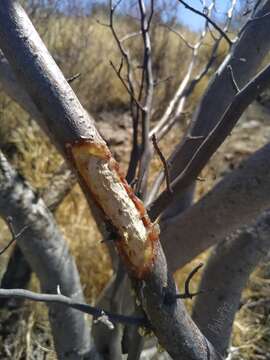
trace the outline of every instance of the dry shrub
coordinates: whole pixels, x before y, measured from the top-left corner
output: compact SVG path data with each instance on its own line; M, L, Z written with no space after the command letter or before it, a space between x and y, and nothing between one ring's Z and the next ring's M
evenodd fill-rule
M82 74L72 85L85 107L96 114L106 111L121 113L128 109L128 95L109 63L110 59L116 66L120 61L120 54L108 28L100 24L108 21L106 13L98 12L95 17L77 16L64 16L60 14L53 14L41 22L37 20L38 28L56 61L68 78L77 73ZM35 189L41 190L47 187L55 171L61 163L62 159L35 123L15 104L4 95L0 93L0 145L16 168L28 179ZM105 245L100 243L101 237L92 218L81 190L76 186L57 210L56 219L69 244L78 266L87 301L92 304L112 274L111 267ZM172 96L179 82L185 74L191 53L177 36L156 22L152 30L153 46L153 67L155 79L161 82L155 87L154 118L158 119L164 110L165 105ZM269 345L269 316L263 313L264 309L258 308L254 311L243 307L237 317L234 334L234 346L241 346L241 356L246 359L262 359L260 352L265 351ZM44 306L37 304L26 309L18 338L23 340L16 345L18 355L22 347L29 350L29 335L35 341L38 328L43 326L47 329L46 311ZM217 166L224 158L225 148L222 148L217 156L204 171L202 175L207 181L198 183L197 199L204 195L223 174L224 168L218 170ZM186 119L181 118L175 130L168 135L161 143L161 149L167 157L174 145L180 139L187 124ZM256 276L251 279L245 298L269 297L269 284L265 281L260 282ZM124 43L130 47L136 79L140 79L141 73L140 69L142 48L138 37ZM189 101L186 115L189 121L193 110L208 83L208 75L196 87ZM135 21L119 16L117 20L117 30L120 37L134 31L138 25ZM185 280L191 269L201 261L206 259L207 252L175 274L181 290ZM207 38L195 68L196 73L208 59L212 38ZM221 62L227 50L227 44L222 41L217 57L215 67ZM162 166L160 161L156 155L152 164L151 181ZM6 226L1 222L1 245L7 241L9 234ZM181 31L190 42L194 42L196 35L180 27ZM198 273L192 282L192 291L196 290L200 275ZM38 289L36 279L32 283L32 289ZM55 358L49 349L49 358ZM189 309L192 303L188 301L187 305ZM50 340L47 346L52 346ZM258 345L263 350L258 351ZM25 332L28 337L24 337Z

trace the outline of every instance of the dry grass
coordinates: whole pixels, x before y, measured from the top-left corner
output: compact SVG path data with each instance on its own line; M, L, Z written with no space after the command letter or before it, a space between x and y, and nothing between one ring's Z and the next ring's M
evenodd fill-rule
M67 77L80 72L82 76L72 85L85 107L95 113L106 111L122 113L128 106L128 96L122 85L113 72L109 62L119 63L119 53L111 36L109 29L97 23L95 19L83 18L77 19L60 17L50 18L46 26L40 29L50 50ZM46 187L62 160L45 136L35 124L18 106L10 102L2 93L0 99L0 145L16 168L26 177L35 189L41 190ZM80 189L76 186L57 210L56 219L69 244L78 266L87 301L92 304L112 274L110 262L105 246L100 243L101 238ZM20 318L19 326L10 330L11 337L2 336L1 355L7 358L18 359L28 359L30 354L47 352L47 359L54 359L55 355L52 349L52 343L49 331L46 306L38 304L31 304L22 309L19 314L12 312L1 312L1 327ZM174 92L176 85L185 73L190 56L180 39L163 28L157 27L153 33L154 43L154 71L157 79L164 79L172 75L171 81L162 83L156 88L155 101L155 117L159 117L166 102ZM265 312L265 308L257 307L251 310L243 307L237 316L233 341L235 346L240 347L241 355L237 355L236 359L269 359L270 355L265 355L269 346L269 316ZM269 283L266 279L269 275L258 270L251 279L245 295L246 299L269 298ZM217 164L224 160L225 148L220 151L220 156L209 165L202 175L208 180L198 184L197 198L201 197L224 171L227 164L217 170ZM183 119L161 144L164 153L167 157L175 143L179 141L186 123ZM187 275L198 262L206 259L207 252L177 272L176 279L181 289ZM187 115L188 121L191 112L208 83L208 77L197 87L190 100ZM135 27L134 23L119 18L118 33L124 35ZM131 48L135 66L140 64L139 60L141 51L139 41L135 40ZM8 240L9 232L2 221L0 225L1 232L0 246ZM161 167L159 159L154 157L150 180ZM208 46L205 46L197 68L208 56ZM222 59L226 50L226 45L222 43L217 63ZM197 274L192 283L192 290L195 290L201 274ZM34 278L30 287L37 290L39 282ZM3 272L8 253L2 259L1 268ZM99 20L103 22L107 21L106 17L100 13ZM194 40L194 35L185 31L190 40ZM127 153L122 160L126 163ZM189 309L192 303L188 301L187 305ZM140 69L135 75L140 77ZM267 269L267 264L262 269Z

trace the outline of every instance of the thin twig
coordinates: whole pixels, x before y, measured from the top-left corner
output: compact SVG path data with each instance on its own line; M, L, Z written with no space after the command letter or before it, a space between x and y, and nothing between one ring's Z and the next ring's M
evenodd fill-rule
M76 80L77 79L81 76L81 73L78 73L68 78L67 80L69 84Z
M140 103L138 102L133 93L127 85L123 78L121 74L122 65L122 61L121 61L119 69L117 69L113 62L110 59L110 64L118 77L128 93L129 93L130 97L132 97L132 99L141 110L143 109Z
M234 75L233 70L231 65L229 65L231 64L227 65L227 69L229 70L230 75L233 87L236 92L236 93L240 92L240 88L239 88Z
M10 216L6 218L6 222L8 225L10 231L12 235L12 239L9 242L4 248L0 250L0 255L1 255L17 240L23 233L27 228L28 227L27 225L22 228L18 233L16 233L13 227L12 220L12 216L11 218Z
M157 142L157 140L155 134L153 134L152 138L152 142L155 149L163 165L165 174L166 181L167 187L167 191L171 193L173 192L173 191L170 185L170 176L169 171L168 164L158 145Z
M199 146L184 169L171 184L174 193L179 193L188 187L197 177L210 158L230 133L245 109L270 83L270 65L268 65L258 74L252 79L237 93L219 121ZM165 191L159 195L159 197L149 206L148 213L153 222L159 215L169 204L172 200L172 195L166 191Z
M87 314L91 315L95 318L101 317L105 314L111 322L125 324L129 325L144 326L149 326L148 320L144 317L136 317L126 316L118 314L114 314L106 311L100 308L94 307L84 303L77 302L70 298L61 294L42 294L33 292L28 290L20 289L0 289L0 298L13 298L26 299L37 302L53 303L57 303L77 310Z
M123 44L124 40L119 38L114 26L114 15L116 8L119 4L118 2L114 7L111 0L109 2L110 6L109 27L120 52L125 62L127 75L127 85L124 80L124 85L126 89L130 89L128 91L130 98L130 111L132 119L133 125L133 130L132 149L130 158L129 167L127 173L127 181L130 182L133 180L136 174L137 165L138 165L140 157L140 152L138 142L138 135L139 115L142 110L140 103L140 96L136 97L135 86L135 82L133 78L133 71L130 57L129 53L125 48ZM121 76L120 80L123 82L123 78Z
M230 46L233 44L229 37L227 35L212 19L206 14L205 13L198 10L188 4L183 0L177 0L182 4L189 10L205 18L220 34L225 38L229 45Z
M185 290L183 294L178 294L166 293L165 298L165 303L169 304L173 304L177 299L191 299L196 296L200 294L206 292L203 290L201 290L197 292L193 293L190 290L190 285L191 281L196 273L200 270L203 265L203 263L201 263L193 269L189 274L186 280L185 281Z
M214 62L215 57L220 41L217 41L213 46L212 52L208 62L206 65L196 77L190 81L192 74L200 49L207 34L208 25L207 20L204 27L201 33L198 40L194 45L187 43L181 33L173 29L171 31L180 37L192 51L192 55L190 63L188 69L184 78L178 87L172 99L169 103L164 113L158 123L150 132L150 136L155 133L158 139L159 140L164 137L176 122L180 116L183 111L187 97L190 96L196 86L208 72L210 68ZM207 7L208 14L211 14L214 4L213 2Z
M141 35L141 30L136 32L135 32L128 34L127 34L120 39L119 38L120 43L121 43L130 39L138 36Z
M181 298L183 299L188 298L192 299L191 298L201 293L202 291L197 292L195 293L191 293L190 290L190 283L195 274L202 268L204 264L202 263L201 263L193 269L188 276L185 282L185 290L184 294L178 294L177 293L176 298Z

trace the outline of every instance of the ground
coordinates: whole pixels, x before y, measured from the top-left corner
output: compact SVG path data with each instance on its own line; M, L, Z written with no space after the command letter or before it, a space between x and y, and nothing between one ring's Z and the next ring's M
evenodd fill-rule
M95 224L94 224L85 201L77 185L58 209L56 216L58 222L69 243L78 265L87 301L93 303L104 286L111 276L112 272L105 245L100 243L101 239ZM233 359L262 360L270 358L269 349L269 297L270 293L269 280L270 267L267 258L251 277L247 288L244 293L240 309L236 318L232 345ZM3 309L0 314L0 359L55 359L48 325L46 309L44 305L27 303L19 309ZM263 105L257 102L251 105L224 144L215 155L201 175L202 181L198 182L196 199L200 198L222 177L227 173L237 167L240 161L248 156L270 139L270 112L267 107L267 102L264 98ZM61 158L53 153L46 159L41 159L39 151L42 134L30 120L23 129L10 129L9 143L5 146L14 165L39 189L46 187L52 173L61 162ZM108 142L117 159L123 167L127 166L130 146L131 124L128 114L124 113L110 113L104 112L99 114L98 125L103 135ZM172 144L176 143L183 132L183 120L180 119L177 129L170 134L161 147L165 155L169 154ZM203 254L198 258L176 273L176 278L181 288L187 274L196 263L206 258L207 254ZM1 223L0 246L5 244L9 235L6 227ZM154 160L151 178L161 165L157 155ZM25 133L34 143L33 148L29 149L24 143ZM2 255L1 271L4 271L8 254ZM30 286L37 290L39 285L34 276ZM199 278L199 274L192 283L195 290ZM50 144L42 142L42 147L51 149ZM90 252L94 254L90 262L88 256ZM186 306L191 307L188 300ZM166 355L159 355L160 359ZM39 176L36 175L38 168ZM147 359L153 358L149 355Z

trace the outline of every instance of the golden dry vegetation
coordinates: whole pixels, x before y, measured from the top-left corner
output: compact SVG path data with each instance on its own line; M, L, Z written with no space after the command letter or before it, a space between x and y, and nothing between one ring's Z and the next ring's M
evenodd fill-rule
M81 75L72 85L84 106L97 117L105 113L111 113L115 121L128 111L128 95L109 64L109 60L119 65L120 55L109 29L101 24L107 22L106 14L100 12L94 17L70 17L52 14L45 22L35 21L48 47L67 78L79 72ZM0 98L0 145L11 162L37 191L41 191L48 186L53 175L63 161L61 157L32 119L20 108L1 93ZM101 237L92 218L85 200L78 186L75 186L56 212L56 219L69 244L78 266L87 301L92 304L112 274L109 257L105 245L101 243ZM12 317L20 319L19 326L10 330L14 336L2 335L0 358L31 359L27 354L42 349L48 353L47 359L55 359L49 333L45 305L31 304L14 313L2 312L1 317L2 327ZM156 79L162 80L170 77L169 81L161 82L155 91L155 107L154 118L158 120L168 100L174 93L176 86L185 74L190 58L190 51L178 37L163 27L156 25L153 32L154 71ZM241 347L241 355L237 355L236 359L266 359L270 357L262 357L269 345L269 318L264 307L249 309L242 309L237 315L234 334L234 345ZM251 152L233 149L232 141L237 142L242 135L241 130L236 130L234 138L230 138L203 172L202 176L207 180L198 183L197 198L201 197L230 167ZM179 140L197 102L206 87L209 78L207 76L196 88L190 99L184 116L179 121L175 128L160 145L164 153L167 157L174 146ZM269 267L265 263L252 277L244 296L253 299L269 297ZM140 64L141 46L139 39L129 39L126 45L130 45L132 58L135 64ZM133 30L136 24L132 21L119 17L116 22L120 37ZM175 274L177 281L182 287L185 278L194 264L206 259L207 253ZM114 147L114 151L120 151L122 166L127 167L128 155L126 149L130 147L130 142ZM0 245L4 245L10 236L5 225L1 222ZM207 58L209 46L205 45L196 66L197 70ZM161 167L159 159L154 157L150 180ZM216 64L220 63L226 52L226 44L222 43ZM182 29L189 41L194 41L196 35L187 30ZM4 271L8 253L1 258L1 271ZM38 289L38 281L33 277L31 284L32 289ZM199 279L199 273L191 284L195 289ZM255 147L260 146L264 140L259 137ZM224 158L228 151L232 154L229 161ZM138 79L141 70L137 70Z

